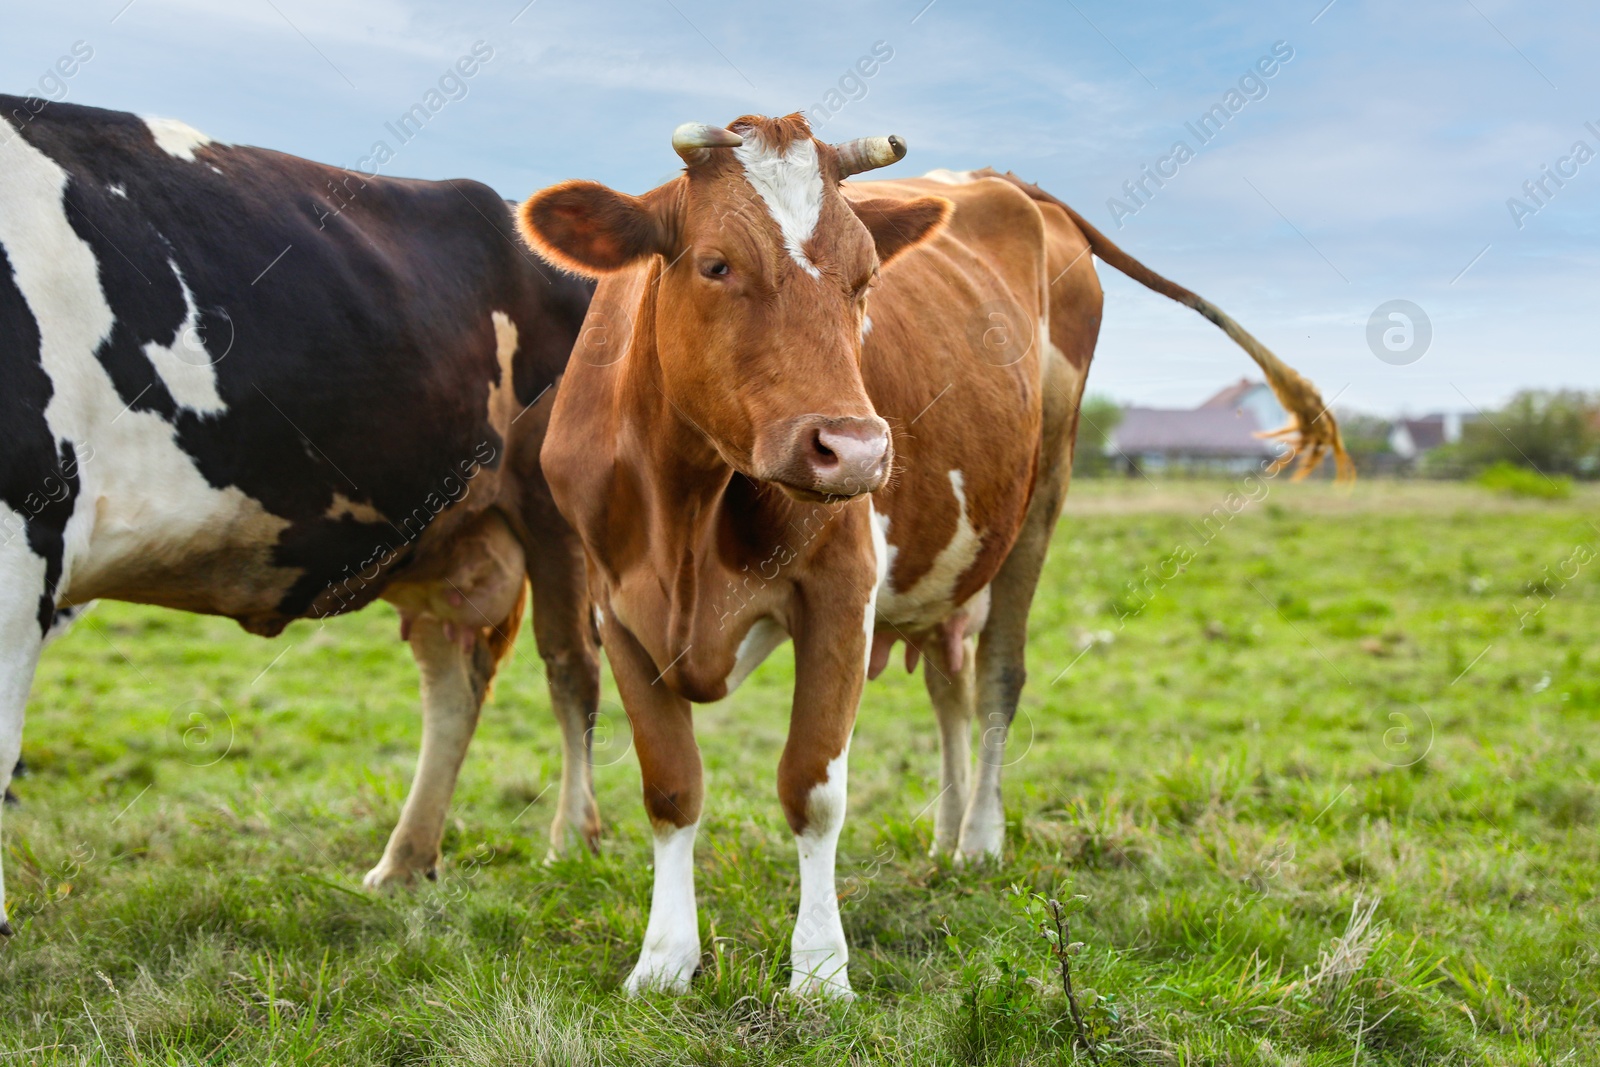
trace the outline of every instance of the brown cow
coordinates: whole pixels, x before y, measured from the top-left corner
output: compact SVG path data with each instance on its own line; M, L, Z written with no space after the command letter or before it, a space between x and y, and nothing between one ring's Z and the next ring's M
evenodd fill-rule
M685 989L700 958L691 856L704 793L690 703L722 699L786 636L795 642L795 685L790 734L779 764L778 794L799 846L802 898L792 944L792 990L848 996L847 953L834 890L835 847L845 811L847 747L864 681L900 637L928 657L926 678L943 734L944 767L934 846L971 856L999 853L1004 835L999 783L1004 740L1023 682L1027 613L1070 471L1077 410L1100 319L1101 293L1089 251L1216 321L1262 364L1314 458L1343 446L1314 389L1214 308L1138 265L1047 193L993 172L846 186L842 179L903 157L898 138L868 138L833 147L813 139L803 117L741 117L726 129L685 125L673 137L687 172L638 198L589 182L567 182L533 196L521 211L525 235L550 260L601 279L587 323L605 329L607 349L569 366L541 456L557 504L581 532L606 649L636 738L647 810L655 830L655 885L643 950L626 988ZM985 725L978 782L968 791L969 739L975 710Z

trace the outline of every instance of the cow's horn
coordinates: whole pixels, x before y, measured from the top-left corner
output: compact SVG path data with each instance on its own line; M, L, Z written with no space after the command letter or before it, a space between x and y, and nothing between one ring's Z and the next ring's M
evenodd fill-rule
M691 166L706 162L710 157L709 149L716 147L735 147L744 143L740 135L727 129L701 123L685 123L676 128L672 137L672 144L675 151Z
M864 137L834 145L839 165L841 178L890 165L904 158L907 151L906 142L896 134L885 137Z

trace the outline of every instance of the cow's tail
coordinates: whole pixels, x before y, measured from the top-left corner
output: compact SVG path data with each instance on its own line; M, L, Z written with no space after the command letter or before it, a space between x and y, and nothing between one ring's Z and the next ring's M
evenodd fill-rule
M1336 419L1313 384L1279 358L1228 315L1197 294L1161 276L1130 256L1068 205L1046 191L1009 173L997 176L1012 182L1036 201L1051 204L1063 210L1087 238L1092 252L1105 262L1146 287L1198 312L1224 331L1261 367L1272 390L1289 414L1290 423L1279 430L1263 432L1260 436L1283 440L1291 449L1270 468L1274 474L1299 456L1300 463L1295 476L1301 479L1316 469L1326 455L1333 455L1339 480L1354 478L1355 468L1344 447Z

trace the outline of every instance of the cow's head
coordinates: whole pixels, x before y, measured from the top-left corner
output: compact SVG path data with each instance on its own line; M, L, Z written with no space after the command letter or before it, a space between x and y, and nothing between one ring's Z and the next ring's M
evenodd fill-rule
M643 299L654 304L654 350L667 398L737 470L804 498L854 496L881 488L893 462L890 429L875 411L862 381L861 356L867 297L881 266L935 232L952 209L942 198L846 200L838 187L843 178L902 159L906 145L897 137L865 138L833 146L814 139L803 116L740 118L726 129L690 124L676 130L672 144L688 164L684 175L638 198L584 180L563 183L534 195L521 209L522 231L539 251L560 265L592 277L622 270L650 257L661 257L660 287Z

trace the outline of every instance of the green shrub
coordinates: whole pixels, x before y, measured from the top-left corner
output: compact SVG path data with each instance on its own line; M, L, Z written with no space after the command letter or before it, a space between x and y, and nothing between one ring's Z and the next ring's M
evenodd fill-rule
M1500 463L1515 463L1549 473L1593 477L1600 469L1600 395L1577 390L1525 390L1516 394L1505 406L1480 418L1466 421L1456 454L1468 469Z
M1113 432L1122 419L1123 409L1119 403L1106 396L1092 395L1083 399L1081 403L1073 472L1076 477L1101 477L1112 473L1117 467L1118 458L1109 457L1106 453Z
M1572 478L1562 475L1550 476L1501 460L1482 470L1476 480L1486 488L1516 496L1545 499L1567 499L1572 493Z

